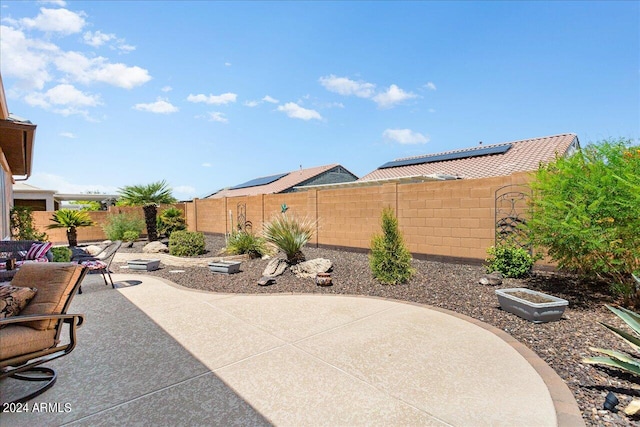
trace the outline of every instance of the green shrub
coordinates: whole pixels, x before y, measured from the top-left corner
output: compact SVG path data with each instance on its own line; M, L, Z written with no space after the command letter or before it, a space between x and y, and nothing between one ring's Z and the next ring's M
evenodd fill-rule
M536 246L547 250L550 256L560 267L589 276L596 276L616 283L617 289L628 289L633 282L631 273L640 268L640 187L640 145L632 146L632 141L621 139L616 141L603 141L590 145L568 157L560 157L546 165L541 165L531 185L533 190L532 207L532 217L528 223L531 239Z
M373 275L377 280L384 284L393 284L406 283L411 277L414 271L411 267L411 254L405 245L398 226L398 221L392 208L385 208L382 213L381 218L381 222L382 234L374 235L371 242L371 252L369 256L370 267Z
M295 264L305 259L302 249L313 236L316 226L316 222L306 218L300 220L293 216L289 216L285 213L276 216L269 222L264 225L263 230L263 235L266 241L273 244L286 254L287 260L290 264Z
M163 235L169 237L173 231L186 230L186 221L184 217L183 211L179 209L174 207L170 207L161 212L157 220L157 230L159 235Z
M234 255L243 254L247 254L252 258L258 258L268 253L265 239L246 231L239 231L233 233L228 237L226 247L226 252Z
M205 253L205 243L204 234L200 232L183 231L176 231L172 233L169 239L169 250L171 255L178 256L196 256Z
M107 216L107 220L102 227L108 240L125 240L125 233L130 232L136 232L138 238L144 229L145 225L144 219L139 216L123 213L112 215Z
M504 277L511 278L521 278L526 276L530 273L535 261L535 260L526 249L520 247L505 245L493 246L487 249L488 256L485 261L487 264L485 267L487 272L491 273L498 270Z
M122 240L126 242L132 242L136 241L139 237L141 235L136 231L130 230L123 233L123 237Z
M46 233L37 231L33 223L32 209L27 207L12 207L10 213L10 224L12 237L17 240L27 240L48 241L48 237Z
M51 250L53 257L53 262L70 262L71 258L72 252L68 247L64 247L60 246L62 247L52 247Z

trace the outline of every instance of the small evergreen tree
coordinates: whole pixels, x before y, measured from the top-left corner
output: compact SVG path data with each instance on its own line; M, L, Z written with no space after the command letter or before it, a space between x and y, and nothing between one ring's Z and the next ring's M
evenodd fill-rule
M371 252L369 258L371 271L374 277L383 284L393 284L406 283L411 277L414 271L411 267L411 263L412 257L404 242L398 226L398 221L392 208L385 208L382 213L381 220L382 234L374 235L371 242Z

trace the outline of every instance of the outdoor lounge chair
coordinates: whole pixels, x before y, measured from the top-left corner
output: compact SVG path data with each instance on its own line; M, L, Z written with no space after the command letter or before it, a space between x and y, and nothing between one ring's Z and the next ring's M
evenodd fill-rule
M50 368L38 366L49 361L69 354L76 346L76 330L83 322L83 314L67 314L70 303L86 273L86 268L72 263L35 263L25 265L18 271L10 284L3 285L0 302L2 317L0 323L0 382L10 381L9 377L17 380L34 381L43 384L37 389L22 397L5 402L5 393L0 393L3 403L20 403L32 399L52 387L57 378L56 372ZM64 329L68 330L69 338L61 341L60 337ZM69 324L68 328L64 328L63 324Z
M71 262L80 264L86 267L91 271L97 271L102 274L105 285L109 284L106 278L108 275L112 287L115 288L115 286L110 273L110 266L117 251L122 246L122 241L118 240L108 245L96 255L82 254L74 254L71 260ZM81 287L78 292L82 293Z

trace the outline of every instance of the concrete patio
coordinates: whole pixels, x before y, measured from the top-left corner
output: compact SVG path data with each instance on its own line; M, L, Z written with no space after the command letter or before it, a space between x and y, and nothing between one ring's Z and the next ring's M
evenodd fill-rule
M89 275L83 284L83 294L75 297L70 312L86 314L85 324L78 330L79 344L72 354L48 364L57 369L59 377L54 387L29 403L31 410L46 402L47 411L2 414L1 426L111 425L228 425L329 426L382 425L389 426L484 425L571 426L584 425L573 396L558 375L531 351L501 331L473 319L429 307L374 298L318 295L225 295L188 290L150 276L117 274L113 278L122 284L140 284L115 290L105 286L100 275ZM18 391L15 382L4 382L1 392L7 395Z

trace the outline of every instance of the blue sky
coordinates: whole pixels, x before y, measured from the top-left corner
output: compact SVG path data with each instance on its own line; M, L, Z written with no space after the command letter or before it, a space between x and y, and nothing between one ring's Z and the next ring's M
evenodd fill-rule
M606 138L640 138L640 4L636 2L382 2L30 1L0 1L0 66L10 111L37 124L33 177L26 183L60 192L115 191L120 187L166 179L179 199L190 199L257 177L338 162L360 177L392 159L460 148L572 132L585 144Z

